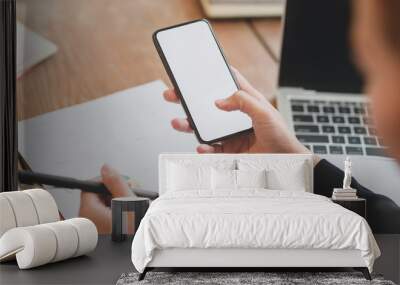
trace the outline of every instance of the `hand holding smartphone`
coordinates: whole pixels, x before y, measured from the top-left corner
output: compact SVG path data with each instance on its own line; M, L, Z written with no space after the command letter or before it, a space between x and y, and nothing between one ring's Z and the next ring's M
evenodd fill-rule
M224 112L215 106L216 99L223 99L234 94L239 88L208 21L204 20L198 20L158 30L153 35L153 41L169 76L180 99L185 112L198 140L202 143L211 144L251 130L252 126L251 119L246 115L238 111L230 112Z

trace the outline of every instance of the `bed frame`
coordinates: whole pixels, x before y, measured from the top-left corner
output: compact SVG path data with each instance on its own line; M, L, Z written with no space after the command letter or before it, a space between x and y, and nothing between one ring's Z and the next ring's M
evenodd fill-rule
M153 258L142 273L139 276L139 280L143 280L147 272L156 268L230 268L236 271L244 271L252 269L279 268L339 268L349 267L362 272L367 281L372 279L359 250L301 249L275 249L233 248L210 248L206 249L188 248L171 248L169 249L159 249L154 252ZM165 187L167 178L167 162L173 160L193 160L215 161L223 159L226 160L233 160L243 158L282 160L288 159L293 160L303 160L307 166L306 172L308 182L306 186L306 191L312 192L313 187L312 183L313 179L313 163L311 155L264 154L214 154L210 155L184 154L180 153L178 154L161 154L159 158L159 191L160 195L166 191Z
M238 271L246 271L246 269L281 268L328 268L349 267L362 272L367 281L372 279L359 250L338 250L316 249L239 249L235 248L217 249L170 248L172 249L156 250L154 253L153 259L139 276L139 280L143 280L147 272L157 268L231 268Z

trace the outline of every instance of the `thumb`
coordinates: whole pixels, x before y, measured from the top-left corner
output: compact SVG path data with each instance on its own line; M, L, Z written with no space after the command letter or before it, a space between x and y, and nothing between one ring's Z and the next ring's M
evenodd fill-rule
M248 115L251 119L255 119L260 116L265 117L266 111L264 107L262 102L245 91L239 90L234 94L226 99L222 99L215 101L216 106L220 109L226 111L232 111L239 110L244 113Z
M113 168L110 166L106 164L104 164L101 169L101 173L102 181L110 192L114 198L117 197L121 197L132 196L132 192L124 178Z

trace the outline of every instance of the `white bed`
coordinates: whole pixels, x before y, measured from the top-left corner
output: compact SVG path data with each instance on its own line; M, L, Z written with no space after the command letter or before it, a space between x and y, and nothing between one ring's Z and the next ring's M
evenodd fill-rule
M352 267L362 269L367 279L373 267L374 260L381 254L367 223L362 217L331 202L328 198L313 194L313 168L312 157L308 155L232 155L162 154L159 159L159 187L160 197L153 202L141 223L134 238L132 246L132 262L143 278L147 270L157 267L302 267ZM235 187L224 187L229 185L229 176L224 173L235 174ZM265 169L266 184L262 187L247 187L258 185ZM194 176L193 169L200 169ZM211 166L212 173L208 174Z

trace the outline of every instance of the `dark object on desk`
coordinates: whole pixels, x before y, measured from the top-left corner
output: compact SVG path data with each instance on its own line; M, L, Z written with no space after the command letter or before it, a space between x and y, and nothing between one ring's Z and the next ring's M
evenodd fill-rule
M1 133L0 148L1 153L0 158L1 171L0 178L0 192L5 191L14 191L18 189L16 173L17 165L17 128L16 91L16 12L16 1L0 1L0 131Z
M135 231L136 231L149 206L149 199L145 198L133 197L121 197L112 199L111 203L112 213L112 241L116 241L120 242L126 239L126 234L123 230L127 228L127 219L125 219L127 212L134 212L135 216Z
M50 185L56 187L74 189L79 189L83 191L106 195L111 195L110 193L104 184L100 182L86 180L79 180L77 179L59 176L40 173L29 171L18 171L18 178L21 183L32 185L37 184ZM155 199L158 197L158 193L150 192L134 189L135 194L139 196L145 197L151 199Z
M357 199L348 200L332 199L333 202L340 205L345 208L356 213L366 219L366 200L362 198L355 198Z

